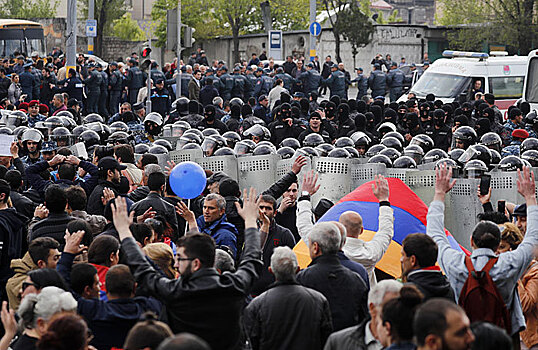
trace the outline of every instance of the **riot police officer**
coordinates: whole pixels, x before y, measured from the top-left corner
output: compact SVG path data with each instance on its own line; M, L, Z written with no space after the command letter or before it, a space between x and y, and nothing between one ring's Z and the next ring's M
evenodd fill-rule
M279 67L278 69L277 67L276 73L274 77L275 81L277 79L281 79L283 82L283 87L289 91L291 91L295 81L292 76L285 72L283 68Z
M241 71L241 70L239 66L235 66L233 70L233 72L232 77L234 82L231 94L233 98L237 97L243 100L245 100L245 95L246 85L250 83L249 82L247 78L239 72Z
M307 95L313 92L317 94L320 84L321 80L321 76L319 72L315 70L312 61L306 65L306 71L301 73L298 78L302 81L303 91Z
M63 93L64 92L68 94L70 98L73 98L80 102L83 100L83 83L81 79L77 75L76 70L71 68L68 72L68 79L58 83L63 85L59 92Z
M338 69L338 67L335 63L331 68L332 71L328 78L322 81L328 86L330 90L330 97L337 96L343 99L346 97L346 78L344 73Z
M102 80L101 81L100 90L100 94L98 106L99 114L104 117L108 117L107 103L108 97L108 76L106 72L102 70L104 69L100 63L96 63L96 68L97 72L101 75Z
M387 84L390 90L389 91L390 101L395 102L402 94L403 84L405 77L404 73L398 68L396 62L392 62L390 71L387 75Z
M123 85L123 77L118 69L118 62L111 62L109 65L110 72L109 85L109 96L110 98L108 111L113 115L119 112L119 105L121 97L121 93Z
M379 63L375 63L373 71L370 74L368 81L369 88L372 90L372 97L385 96L386 92L386 74L382 71L380 67L381 67Z
M364 77L363 70L363 69L359 67L360 68L356 68L357 76L352 82L357 82L357 88L358 90L356 99L357 101L367 94L368 84L368 80L365 75Z
M88 65L88 78L84 79L84 83L87 89L87 96L86 107L87 113L98 113L98 104L100 96L102 80L101 74L96 70L96 66L95 62L90 62Z
M219 92L221 97L226 101L226 100L230 101L232 94L232 90L234 86L234 79L229 73L228 75L228 70L226 66L222 66L219 70L220 74L220 88Z
M273 79L268 76L264 74L264 70L261 68L257 68L256 73L257 79L258 77L254 90L254 95L255 97L259 97L262 95L268 95L273 86Z
M144 74L138 67L138 62L132 57L128 62L129 69L127 70L125 82L128 90L128 102L132 105L137 102L138 93L140 89L145 85L144 82L145 81Z

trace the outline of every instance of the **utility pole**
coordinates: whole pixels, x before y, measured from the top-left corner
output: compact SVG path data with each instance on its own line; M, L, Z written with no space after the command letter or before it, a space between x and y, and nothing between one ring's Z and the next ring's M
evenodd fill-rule
M150 54L148 56L149 61L150 59L150 64L148 68L147 77L147 91L146 110L146 115L152 112L151 91L152 90L151 86L152 82L151 75L151 54L152 48L151 31L148 26L147 38L148 36L148 45Z
M66 37L66 74L68 74L70 69L76 70L76 51L77 23L77 0L68 0L67 30Z
M95 0L89 0L88 11L88 18L89 20L93 20L95 19L94 16ZM88 54L93 54L94 48L94 38L90 36L91 37L87 37L87 43L88 47L87 48Z
M182 28L181 19L181 0L178 0L177 13L177 65L176 88L176 98L180 98L182 94L181 83L181 71L180 66L182 46L181 43L181 26Z
M310 57L310 61L314 61L314 56L316 56L317 55L316 50L316 36L314 36L311 31L310 36L310 54L309 52ZM309 1L310 7L310 23L312 23L316 22L316 0L311 0Z

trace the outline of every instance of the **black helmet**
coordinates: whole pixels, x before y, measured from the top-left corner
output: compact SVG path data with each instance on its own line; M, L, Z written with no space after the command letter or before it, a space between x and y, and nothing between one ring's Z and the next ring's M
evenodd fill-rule
M23 111L19 110L9 112L6 116L5 120L6 126L12 129L27 124L28 117L27 116Z
M73 130L77 125L77 124L72 117L64 116L66 115L62 115L58 117L62 120L63 126L70 130ZM65 112L70 114L70 112L66 111L62 111ZM57 114L56 116L58 116Z
M112 145L123 144L129 144L129 143L132 139L132 135L128 134L127 132L121 131L117 131L113 133L112 133L108 139L107 138L107 143Z
M21 140L23 143L27 141L31 141L39 143L41 143L44 141L44 137L42 133L38 130L34 129L26 129L22 135L22 139Z
M169 152L173 150L171 143L168 140L164 139L158 139L153 142L154 145L160 145L165 147Z
M202 141L204 137L202 131L199 131L201 130L195 128L191 128L191 129L186 130L182 136L190 134L194 134L197 135L200 140L200 142Z
M369 159L368 162L369 163L371 164L376 163L380 163L385 164L387 168L392 168L392 163L389 157L385 155L377 154Z
M139 143L141 144L136 144L134 148L134 153L137 154L144 154L148 152L150 147L149 145L144 143Z
M11 135L13 135L14 134L12 129L10 127L4 126L2 127L0 127L0 134Z
M226 145L226 141L222 136L218 135L213 135L211 136L207 136L203 141L201 146L205 156L207 157L212 156L217 149Z
M53 130L49 136L50 141L55 141L58 145L62 144L62 146L70 146L73 144L74 138L73 134L65 127L58 127Z
M277 150L277 154L279 154L282 158L283 159L287 159L292 158L295 152L295 150L294 149L290 147L284 146L285 147L281 147Z
M367 157L371 157L376 155L384 149L385 149L388 147L382 144L376 144L369 148L366 154Z
M243 134L244 137L249 138L254 136L260 138L261 140L265 139L267 140L271 138L271 134L267 128L259 124L255 124L246 130Z
M488 132L483 135L480 140L480 143L491 149L498 151L496 152L500 152L502 147L502 141L500 136L496 133L492 132Z
M181 97L175 101L176 105L176 109L178 113L182 116L184 116L188 114L188 109L189 99L185 97Z
M522 159L528 161L531 165L533 167L538 167L538 151L536 150L529 150L522 153L521 156Z
M93 130L88 129L82 132L79 137L79 141L84 143L87 150L89 151L93 150L94 147L100 145L100 137L98 133Z
M520 148L521 153L522 153L529 150L538 150L538 139L536 138L527 138L521 143Z
M227 147L222 147L215 151L214 156L236 156L235 152L231 148Z
M351 156L347 150L343 148L336 148L334 149L328 153L327 157L334 158L351 158Z
M110 126L111 132L113 133L116 131L120 131L129 132L129 128L128 128L127 124L121 121L117 121L110 124Z
M239 142L241 139L240 135L236 132L232 131L226 131L222 136L226 141L226 143L227 147L232 148L233 150L233 148L237 142Z
M295 150L301 147L301 146L298 140L293 138L286 138L280 142L279 147L289 147Z
M276 154L276 151L274 147L271 147L265 144L261 144L263 145L257 145L253 152L253 156L266 155L272 154Z
M182 147L183 149L183 146L189 143L195 143L200 145L202 141L198 135L193 133L185 133L184 135L180 137L181 138L177 141L178 143L178 147Z
M381 140L381 144L385 145L388 148L393 148L400 152L402 152L403 149L402 144L397 138L393 137L387 137Z
M354 143L352 139L348 137L341 137L336 140L335 144L334 144L336 148L351 147L355 146L354 145Z
M423 155L424 157L424 152L422 148L418 145L410 145L403 149L403 155L408 156L414 159L417 164L418 164L422 163Z
M163 132L164 137L169 135L165 134L166 127L170 127L170 136L178 137L182 136L185 132L191 128L190 124L188 122L180 120L171 125L165 125Z
M480 144L477 144L470 147L474 152L473 157L472 155L471 159L477 159L481 160L489 167L491 163L492 158L491 151L488 147L485 146Z
M110 137L111 133L110 127L108 125L98 122L94 122L96 123L86 124L87 127L94 131L100 136L101 144L105 144L109 137Z
M380 134L385 134L389 132L395 132L397 129L395 125L391 122L384 122L377 128L377 132Z
M205 128L202 132L203 136L205 137L215 135L220 135L220 134L216 129L212 128Z
M462 149L455 148L457 149L452 149L448 154L450 158L457 162L457 163L461 165L460 161L459 163L459 158L466 152Z
M532 125L530 126L537 124L538 122L538 116L536 110L535 110L528 112L524 119L525 124Z
M521 170L524 164L522 160L518 157L513 155L509 155L500 161L498 166L499 170L504 171L516 171L519 169Z
M350 154L351 158L360 158L360 154L359 153L355 148L348 146L343 148L348 151Z
M270 147L275 148L276 151L276 147L270 142L265 140L264 141L260 141L260 142L256 144L256 147L262 145L266 145Z
M417 167L417 165L413 158L403 155L395 160L393 163L393 167L395 168L408 169L412 169Z
M165 146L159 145L155 145L155 144L149 148L148 153L153 154L167 154L169 153Z
M239 97L236 97L232 98L229 102L230 106L234 105L243 106L244 102Z
M332 145L328 143L323 143L315 147L315 149L319 154L320 156L325 157L329 154L328 153L332 151L335 147Z
M371 141L370 137L368 135L361 131L357 131L352 134L350 138L353 142L355 147L361 146L365 146L366 148L370 145Z
M97 122L104 123L105 121L103 117L96 113L91 113L84 117L83 119L83 123L86 124Z
M500 153L493 149L490 149L491 157L491 164L499 164L500 160L501 162L501 157Z
M445 158L437 161L435 165L435 169L436 169L440 168L442 164L447 164L447 167L449 167L453 168L453 170L459 169L461 168L456 161L450 158Z
M488 169L486 165L483 161L476 159L475 159L466 163L464 167L464 171L467 177L470 178L480 178L484 173L488 171Z
M397 150L393 148L387 148L382 150L377 154L388 156L392 163L393 162L401 156L401 153Z
M249 154L254 150L255 146L254 146L246 140L242 140L242 141L237 142L234 147L234 152L235 152L237 156L241 156Z
M75 138L78 138L83 131L88 130L90 129L85 125L79 125L72 130L72 134L73 134Z
M477 135L475 131L475 130L468 126L461 126L455 131L453 135L454 139L460 140L464 143L464 148L468 148L471 145L475 144L477 139Z
M432 138L425 134L418 134L420 135L415 135L411 140L409 144L410 145L417 145L421 147L424 152L425 153L426 153L433 149L434 145Z
M301 155L311 157L319 157L319 155L318 151L311 147L307 146L305 147L300 148L294 153L297 155Z
M405 137L404 139L403 135L396 131L392 131L387 133L381 138L392 137L394 137L398 139L401 143L403 145L405 142Z
M180 149L185 150L200 150L198 151L202 152L202 149L200 145L195 143L187 143Z
M306 135L302 143L304 147L315 147L323 143L325 143L325 141L321 135L316 133L313 133Z
M436 162L441 159L448 158L449 158L448 154L443 150L441 149L437 149L437 148L431 150L425 154L423 158L423 162L424 164L434 162Z
M72 120L74 120L74 116L70 111L66 110L58 112L55 116L60 117L66 117Z

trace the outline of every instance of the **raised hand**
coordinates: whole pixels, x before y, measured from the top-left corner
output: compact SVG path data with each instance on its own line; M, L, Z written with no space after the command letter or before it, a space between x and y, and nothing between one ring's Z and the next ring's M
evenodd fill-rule
M84 251L87 247L81 245L81 242L85 234L85 231L81 230L77 231L72 234L66 229L66 233L64 237L66 243L64 248L64 252L69 253L76 255L77 255Z
M295 174L299 174L299 173L304 166L306 165L307 161L306 157L301 155L299 155L295 160L292 166L292 170Z
M173 161L167 161L167 165L165 167L165 173L168 177L169 176L172 170L176 165L177 164Z
M528 205L535 205L536 203L535 193L536 189L534 172L533 173L528 166L524 166L522 170L517 171L518 175L517 184L518 188L518 192L524 197Z
M372 184L372 189L373 193L378 200L379 201L389 201L389 185L387 179L382 175L375 175L374 182L374 184Z
M144 213L136 218L136 220L138 223L142 223L147 219L151 219L155 217L156 213L156 211L153 211L152 207L149 207Z
M104 206L111 200L115 198L115 195L113 191L109 188L107 188L105 187L103 191L103 195L101 198L101 200Z
M118 197L111 206L113 218L113 222L116 229L117 230L121 240L132 236L132 234L129 227L133 221L134 211L129 214L127 210L127 206L126 201L123 197Z
M436 179L434 200L444 201L446 194L452 189L455 184L456 180L452 180L452 167L447 167L447 163L443 163L440 167L436 169Z
M305 176L304 174L302 186L302 191L307 191L311 196L313 195L319 190L320 186L317 182L319 177L319 174L314 172L314 170L309 171Z
M258 208L259 202L261 201L261 197L256 200L256 191L252 186L248 194L246 189L243 190L243 206L241 207L238 202L234 202L239 215L245 220L245 228L257 228L257 218L259 213Z

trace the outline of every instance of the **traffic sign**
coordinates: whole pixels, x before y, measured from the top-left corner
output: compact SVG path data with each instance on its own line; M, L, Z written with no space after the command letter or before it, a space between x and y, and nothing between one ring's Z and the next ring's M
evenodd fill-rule
M93 19L88 19L86 22L86 36L89 37L96 37L97 35L97 20Z
M312 22L309 28L309 31L311 35L315 36L319 36L321 33L321 24L318 22Z

